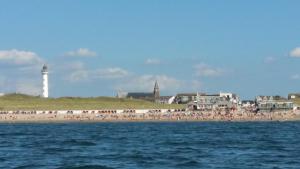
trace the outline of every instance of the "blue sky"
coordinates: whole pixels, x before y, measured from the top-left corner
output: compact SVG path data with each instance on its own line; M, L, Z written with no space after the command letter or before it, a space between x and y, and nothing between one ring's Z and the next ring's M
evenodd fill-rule
M40 70L44 62L49 65L50 96L54 97L67 96L98 96L102 95L113 96L119 91L152 91L155 79L160 83L162 95L171 95L181 92L197 92L215 93L220 91L237 93L243 98L251 99L258 95L281 95L285 96L290 92L300 92L300 19L299 9L300 1L295 0L243 1L234 0L230 1L222 0L156 1L129 0L125 1L71 0L47 1L29 0L25 1L9 0L1 0L0 8L0 92L19 92L33 94L39 94L41 90L41 79Z

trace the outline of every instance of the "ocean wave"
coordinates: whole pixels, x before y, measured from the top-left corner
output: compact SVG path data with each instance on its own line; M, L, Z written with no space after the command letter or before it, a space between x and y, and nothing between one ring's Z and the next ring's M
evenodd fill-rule
M62 144L64 145L79 146L96 146L97 144L93 142L89 141L79 140L74 139L70 139L70 140L63 141Z
M55 169L114 169L114 168L103 165L82 165L80 166L63 166Z

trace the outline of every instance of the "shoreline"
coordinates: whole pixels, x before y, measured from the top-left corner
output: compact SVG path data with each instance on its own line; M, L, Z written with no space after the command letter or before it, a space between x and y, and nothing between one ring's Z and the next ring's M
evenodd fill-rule
M184 111L182 112L145 112L141 113L131 112L125 112L119 113L113 112L105 113L101 113L69 114L58 114L54 113L50 114L0 114L0 124L7 123L72 123L110 123L133 122L272 122L277 121L281 122L288 121L300 121L300 111L266 112L256 113L250 112L234 111L230 112L218 111L196 112L192 111Z
M300 119L287 119L285 120L242 120L244 121L238 120L178 120L180 121L174 120L159 120L161 121L153 120L142 120L128 121L122 120L124 121L114 121L116 120L108 121L100 121L102 120L96 121L86 121L88 120L76 121L67 120L61 121L45 121L32 121L28 120L24 121L0 121L0 125L3 124L59 124L78 123L88 124L91 123L186 123L199 123L204 122L202 123L209 122L214 122L218 123L219 122L238 123L245 123L268 122L297 122L299 121L300 123Z

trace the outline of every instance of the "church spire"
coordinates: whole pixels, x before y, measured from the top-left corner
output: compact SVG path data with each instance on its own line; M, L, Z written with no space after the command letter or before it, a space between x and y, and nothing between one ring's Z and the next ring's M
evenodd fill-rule
M154 87L154 100L155 102L159 102L160 94L158 83L156 80Z
M154 90L157 89L159 90L159 88L157 80L155 82Z

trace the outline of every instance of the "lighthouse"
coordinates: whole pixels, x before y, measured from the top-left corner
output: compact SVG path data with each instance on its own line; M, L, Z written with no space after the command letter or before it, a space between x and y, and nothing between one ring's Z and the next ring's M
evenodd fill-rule
M41 71L42 75L42 86L43 84L42 93L42 97L44 98L48 98L48 68L46 64L45 63Z

